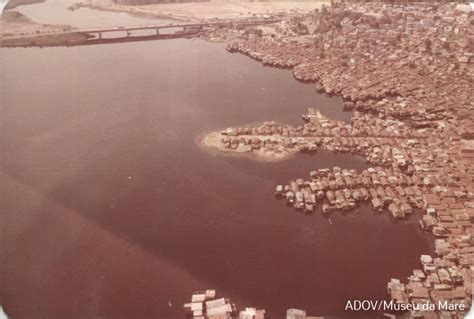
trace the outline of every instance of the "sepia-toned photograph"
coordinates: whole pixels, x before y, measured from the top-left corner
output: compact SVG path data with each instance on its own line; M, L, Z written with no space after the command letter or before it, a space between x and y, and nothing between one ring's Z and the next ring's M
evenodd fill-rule
M474 231L474 0L345 0L0 0L0 319L473 319Z

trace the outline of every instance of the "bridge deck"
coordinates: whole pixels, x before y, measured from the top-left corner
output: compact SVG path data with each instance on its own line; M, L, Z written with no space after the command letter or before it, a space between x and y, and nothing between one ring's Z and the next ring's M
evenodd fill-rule
M158 25L144 25L138 26L98 28L93 28L76 30L73 32L90 33L106 32L125 31L148 30L156 30L174 28L198 28L214 26L225 26L230 24L245 25L251 25L266 24L275 23L281 21L281 19L275 19L257 19L235 20L226 20L217 22L195 23L180 24Z
M88 39L78 42L69 43L67 40L66 45L76 45L98 43L106 43L116 41L126 42L127 41L135 41L157 39L167 39L183 37L189 37L198 35L198 31L194 34L188 32L178 33L160 34L159 30L164 29L181 28L185 31L192 28L201 29L206 27L234 25L249 26L275 23L283 20L279 18L255 18L257 19L235 20L220 20L215 22L189 23L162 25L146 25L122 27L89 28L87 29L74 29L65 31L50 33L45 33L8 37L3 38L1 42L2 46L4 42L14 43L16 41L27 40L34 44L30 46L35 46L34 42L38 39L45 43L44 37L51 37L51 44L46 40L47 45L53 45L56 43L54 38L60 36L77 34L81 34L89 37ZM126 32L126 36L114 38L104 38L102 34L109 32ZM156 30L156 35L133 35L129 33L136 30ZM58 41L57 45L62 45ZM16 46L10 44L9 46Z

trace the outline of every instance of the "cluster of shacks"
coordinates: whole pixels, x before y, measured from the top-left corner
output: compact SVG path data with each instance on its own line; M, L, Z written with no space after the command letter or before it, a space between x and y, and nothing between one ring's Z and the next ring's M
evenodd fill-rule
M297 209L312 212L319 204L324 212L352 209L360 202L367 201L377 210L386 210L396 218L401 218L418 208L422 210L421 228L435 237L435 256L421 256L421 269L416 269L405 283L393 278L388 285L388 292L395 302L444 302L466 305L466 310L439 309L426 311L414 310L409 316L423 318L462 318L471 304L474 260L473 230L474 206L474 97L471 92L474 77L474 15L465 6L454 3L413 3L402 5L373 2L364 3L345 2L293 19L289 19L275 26L272 32L260 36L250 35L243 41L229 45L229 51L241 52L267 64L292 68L294 76L299 80L315 82L317 91L340 95L344 100L344 109L355 111L350 123L331 120L312 108L303 117L305 123L299 126L283 125L269 121L260 126L230 129L222 134L222 146L230 149L244 147L250 152L263 148L271 152L297 151L312 152L323 149L363 155L372 167L361 172L337 167L311 172L308 180L298 179L277 187L276 194Z
M191 297L191 302L183 305L187 315L188 316L193 318L204 319L225 319L232 318L232 316L236 311L234 304L230 303L229 299L216 297L216 291L211 289L201 292L195 292Z
M394 301L401 303L423 304L430 303L437 305L436 310L438 314L448 318L455 317L463 318L467 310L471 307L472 301L473 282L472 273L474 249L472 242L472 213L474 209L474 201L457 202L456 198L462 197L466 198L466 194L447 192L435 194L427 194L423 196L423 206L426 212L420 223L423 230L432 232L435 237L435 257L428 255L422 255L420 259L420 269L415 269L412 275L407 278L408 284L403 284L397 279L391 279L388 285L388 292ZM425 318L439 318L430 310L416 310L411 313L412 317ZM444 304L445 308L440 309L439 306Z
M300 210L313 213L316 204L321 204L323 213L328 213L337 210L349 210L355 207L360 202L370 202L375 211L381 211L385 208L391 213L394 218L402 218L413 212L413 207L421 208L423 204L423 195L426 190L421 178L415 174L411 176L394 169L379 166L362 171L360 175L356 170L343 169L336 167L329 169L321 169L310 172L310 180L297 179L286 185L278 185L275 193L277 197L285 198L288 204Z
M201 292L196 292L192 294L191 302L183 305L186 312L187 317L190 317L198 319L227 319L236 318L237 314L237 310L234 304L230 303L229 299L225 298L217 298L215 290L208 290ZM238 319L265 319L265 310L258 310L255 308L248 307L238 313Z
M446 121L454 123L462 119L469 135L474 132L472 122L453 116L467 114L472 106L468 102L471 79L474 75L474 64L472 14L455 4L416 4L399 6L373 3L345 3L339 6L327 7L302 17L296 21L283 21L264 37L250 37L244 41L232 43L227 47L230 51L241 52L265 63L277 66L292 67L294 75L299 80L316 82L316 87L319 91L339 95L346 99L348 108L372 112L384 118L405 118L416 128L430 127L444 129ZM302 24L307 26L303 30L294 26Z
M247 307L239 312L237 313L236 307L225 298L216 298L216 290L207 290L205 291L193 293L191 303L184 304L184 308L188 317L203 319L229 319L233 318L246 319L265 319L265 310L258 310L257 308ZM291 308L286 311L286 319L323 319L323 317L308 316L304 310Z
M313 108L309 108L307 114L302 116L306 123L301 126L284 125L271 121L256 127L246 127L229 128L221 132L222 137L221 141L224 148L250 152L264 149L269 152L281 153L287 151L294 151L315 152L319 149L354 153L366 157L368 162L375 165L386 165L395 160L399 166L406 167L407 172L413 172L414 168L410 162L407 149L416 148L421 144L427 143L429 139L429 134L410 130L410 127L397 120L384 121L366 116L360 113L355 114L350 124L329 119Z
M247 55L254 59L262 61L263 65L268 65L285 68L293 67L299 64L300 59L297 55L293 55L285 50L276 50L271 53L273 54L266 54L262 53L254 48L250 45L240 42L235 42L228 44L227 49L230 52L239 52ZM278 47L280 44L274 43L274 45Z
M445 138L430 134L429 130L423 129L417 130L412 128L414 133L410 135L399 134L405 127L394 120L380 126L378 131L363 131L358 120L349 125L327 119L314 109L310 109L304 118L307 122L302 127L282 126L274 122L267 122L256 128L247 127L227 130L222 132L223 144L229 139L246 144L245 139L254 140L252 148L273 146L274 151L277 145L283 149L294 148L300 151L315 151L319 149L331 149L336 151L357 153L365 156L368 162L376 165L360 172L354 170L336 167L329 169L321 169L311 172L308 179L295 179L284 185L277 185L276 196L286 199L287 203L297 209L312 213L319 204L324 213L339 210L350 210L360 202L369 202L376 211L388 210L394 218L403 218L415 208L423 209L424 214L420 224L423 230L430 232L436 237L436 256L433 260L444 265L449 265L447 273L461 274L462 280L454 280L451 285L434 285L436 274L427 275L424 271L416 271L417 276L424 274L423 280L416 276L411 276L406 289L421 285L427 290L430 301L438 301L441 296L451 296L448 291L456 291L458 297L463 290L462 298L446 299L451 303L461 301L470 306L472 269L474 262L474 249L472 243L472 219L474 215L473 171L474 141L456 137ZM359 136L357 137L330 137L331 131L335 129ZM397 292L392 297L397 300L396 294L405 295L411 301L410 296L415 296L405 290L403 294L398 290L393 290ZM393 137L370 137L369 134L386 134L390 131ZM464 312L454 311L450 315L455 316ZM402 283L399 287L405 287Z
M184 307L188 316L191 317L201 319L228 319L232 317L236 310L235 306L231 304L229 300L225 298L216 298L216 290L207 290L203 292L197 292L192 295L191 302L184 304Z
M187 317L190 317L198 319L226 319L237 318L237 310L234 304L230 303L229 299L225 298L217 298L215 290L207 290L205 291L192 293L191 302L183 305L186 312ZM259 310L255 308L247 307L238 313L238 319L265 319L265 310Z

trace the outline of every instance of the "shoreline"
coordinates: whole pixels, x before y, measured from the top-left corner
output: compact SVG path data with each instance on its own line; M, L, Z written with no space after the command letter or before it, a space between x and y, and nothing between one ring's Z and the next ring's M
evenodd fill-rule
M44 2L47 0L10 0L9 2L5 4L4 10L7 11L7 10L11 10L19 6L35 4Z
M63 45L65 46L78 44L87 40L87 36L76 31L79 30L78 29L68 25L53 25L38 23L17 11L13 10L8 10L3 13L2 22L2 26L0 44L1 47L21 47L36 46L40 47L45 46Z
M78 2L76 10L82 8L88 8L94 10L109 12L125 13L136 17L154 19L166 19L175 20L178 22L183 22L192 21L188 17L184 16L180 16L171 14L161 13L156 13L149 11L136 11L132 9L128 10L124 8L120 7L114 7L102 5L96 3L88 2Z
M76 9L83 7L104 11L121 12L140 17L147 18L158 18L170 19L178 21L190 21L199 22L216 19L234 19L238 18L245 19L254 17L254 15L291 14L297 12L302 13L306 13L319 8L323 5L328 5L330 1L302 2L295 3L291 1L266 1L262 2L240 1L229 2L212 0L208 2L163 3L150 4L144 5L133 5L119 4L106 0L83 0L74 5Z

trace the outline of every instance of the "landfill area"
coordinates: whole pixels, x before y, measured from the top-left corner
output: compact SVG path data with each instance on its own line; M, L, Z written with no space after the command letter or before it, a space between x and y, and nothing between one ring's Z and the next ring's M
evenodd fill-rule
M258 125L243 125L213 132L216 143L208 146L224 153L247 154L257 159L280 160L298 152L316 153L320 150L351 153L364 157L370 166L362 172L337 166L308 172L307 178L298 178L276 186L275 196L297 210L313 214L318 206L327 215L352 209L364 201L376 211L389 213L394 219L402 219L418 210L422 212L420 227L435 240L435 256L421 255L419 266L409 278L388 278L387 291L390 299L399 304L444 303L465 305L464 309L411 310L410 316L416 318L464 318L472 302L474 255L473 229L474 211L474 97L472 93L474 76L474 14L467 4L434 2L394 4L379 2L336 2L307 14L292 16L274 25L248 30L238 40L228 44L227 51L244 54L266 65L291 69L295 78L300 81L313 83L317 92L343 97L345 109L355 111L350 122L336 121L321 114L316 105L311 105L299 126L268 121Z

